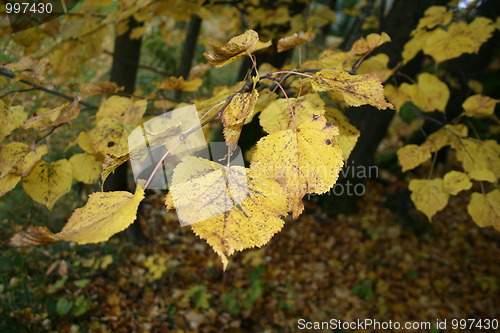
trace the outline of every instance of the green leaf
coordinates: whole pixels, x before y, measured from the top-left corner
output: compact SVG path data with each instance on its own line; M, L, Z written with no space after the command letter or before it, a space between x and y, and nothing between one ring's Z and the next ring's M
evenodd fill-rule
M64 298L60 298L62 299L59 299L56 305L56 310L57 314L61 315L65 315L69 313L69 312L73 306L73 301L68 300Z

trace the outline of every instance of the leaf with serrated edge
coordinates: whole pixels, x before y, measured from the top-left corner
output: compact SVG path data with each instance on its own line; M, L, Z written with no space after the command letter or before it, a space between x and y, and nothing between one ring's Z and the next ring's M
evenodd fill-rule
M0 176L3 176L9 173L15 174L23 177L29 174L34 166L41 158L44 155L48 152L48 147L44 145L39 146L34 149L25 143L17 142L10 142L2 147L0 151Z
M227 265L227 257L231 255L236 251L263 245L268 242L271 237L283 227L283 220L279 217L287 214L287 202L283 190L277 182L256 171L237 166L227 168L213 162L195 157L186 157L175 169L173 177L173 184L166 198L166 206L168 210L176 208L179 218L185 224L190 224L195 234L207 241L221 258L225 269Z
M319 94L313 93L298 98L280 99L275 100L259 114L260 123L264 130L269 133L273 133L278 131L285 130L299 126L310 119L312 115L323 115L325 112L325 105ZM290 109L291 106L292 112Z
M357 106L369 104L379 109L393 108L393 106L385 100L383 87L379 79L376 74L372 73L361 75L353 75L343 70L322 70L311 78L306 80L311 82L313 89L317 91L323 91L334 90L340 92L348 105Z
M260 140L257 144L252 157L251 168L259 171L277 180L285 190L288 200L289 210L291 210L294 218L298 217L304 208L302 201L303 196L309 193L323 193L329 190L336 182L343 163L342 156L342 151L335 140L339 133L338 128L327 122L323 116L313 115L309 121L305 122L297 128L272 133Z

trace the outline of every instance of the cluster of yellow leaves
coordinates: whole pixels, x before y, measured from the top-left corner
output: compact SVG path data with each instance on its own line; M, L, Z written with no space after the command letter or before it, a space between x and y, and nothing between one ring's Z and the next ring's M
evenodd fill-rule
M403 83L397 88L389 84L384 88L388 99L393 103L398 112L406 102L411 101L422 110L426 112L439 111L444 112L450 96L450 92L446 84L439 79L436 75L428 73L421 73L418 78L418 82L413 84Z
M453 13L443 6L433 6L426 10L424 16L419 22L418 26L412 33L412 39L405 46L403 52L403 63L407 63L416 56L419 51L431 56L438 63L458 57L465 53L477 53L482 44L488 40L492 35L495 29L495 25L492 20L482 17L476 17L472 22L468 23L461 21L457 21L450 23L453 17Z

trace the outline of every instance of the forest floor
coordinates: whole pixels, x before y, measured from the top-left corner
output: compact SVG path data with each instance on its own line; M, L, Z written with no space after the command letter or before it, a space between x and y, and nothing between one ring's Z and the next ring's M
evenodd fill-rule
M181 228L174 213L165 211L162 196L152 195L140 206L139 219L148 237L157 243L139 247L131 245L123 234L104 244L87 246L53 245L31 249L8 249L3 252L0 273L0 332L41 331L76 332L296 332L307 323L365 320L374 318L381 323L429 322L433 329L418 329L414 332L452 332L452 319L482 319L483 326L487 319L500 319L500 234L492 229L480 229L470 219L466 211L467 197L459 195L450 199L450 205L434 217L432 225L413 209L403 214L394 209L392 203L408 185L402 181L395 181L389 186L376 181L369 181L357 215L329 217L327 207L310 201L306 202L306 212L297 220L286 219L285 228L265 246L235 254L230 259L227 270L223 272L220 260L207 244L192 233L189 227ZM341 330L333 326L315 332L388 332L368 327L363 329ZM446 330L436 329L436 321L446 321ZM13 231L3 228L0 235L4 239ZM476 327L455 331L466 332L481 331Z

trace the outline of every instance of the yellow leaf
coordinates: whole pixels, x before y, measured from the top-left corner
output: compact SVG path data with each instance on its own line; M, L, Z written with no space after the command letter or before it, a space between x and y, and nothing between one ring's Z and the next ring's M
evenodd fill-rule
M336 137L336 141L342 150L343 161L346 162L350 155L356 144L360 134L357 128L350 124L348 120L340 110L332 108L327 108L325 115L326 119L331 123L335 125L339 128L339 136Z
M477 17L469 25L464 22L454 22L445 30L438 28L428 33L426 40L422 45L422 49L424 53L432 56L437 63L458 57L465 53L477 53L483 43L487 41L492 35L495 28L491 20L481 17Z
M92 154L97 152L92 148L92 147L90 143L90 133L88 132L83 131L81 132L80 132L77 138L77 142L81 149L88 153Z
M271 40L267 43L260 43L258 34L253 30L247 30L246 32L238 36L234 37L226 44L219 47L213 46L211 51L203 53L204 57L211 63L219 67L223 66L243 57L254 51L267 47L271 45Z
M325 112L325 105L319 94L313 93L298 98L278 99L273 102L266 108L262 111L259 117L261 126L268 133L272 133L297 127L310 120L313 115L323 115Z
M278 40L277 47L278 53L294 48L294 47L302 44L311 40L313 36L312 29L309 29L308 31L304 33L304 32L295 33L292 35L287 36L282 38Z
M41 158L44 155L49 151L46 145L39 146L34 149L26 144L19 142L10 142L2 147L0 151L0 176L3 176L9 173L15 174L23 177L29 174L34 166Z
M250 123L255 115L261 112L269 105L278 98L278 95L274 92L273 92L268 88L263 89L265 90L260 91L258 100L257 101L254 108L254 112L248 116L247 117L245 121L245 125L246 124Z
M323 116L314 115L309 121L305 122L296 129L290 129L269 134L258 142L252 157L251 168L277 180L285 190L288 201L288 207L292 212L294 218L298 217L304 208L301 200L305 194L312 193L320 194L329 190L336 182L343 163L341 149L335 140L339 133L338 128L327 122Z
M226 168L219 164L198 157L186 157L174 170L172 185L166 199L166 206L169 210L175 208L182 225L191 225L194 233L207 241L221 258L226 267L228 257L236 251L263 245L268 242L271 237L282 228L283 222L279 217L287 214L287 202L283 190L277 182L256 171L237 166Z
M492 226L497 230L500 231L500 191L496 189L486 194L476 193L472 193L470 202L467 208L470 215L475 223L481 227Z
M146 110L147 104L147 100L140 100L134 101L130 98L119 96L112 96L102 103L96 115L98 126L100 122L109 119L114 119L125 125L135 125L139 123L143 116Z
M8 135L14 130L21 126L27 118L27 114L24 112L24 108L21 106L17 106L5 107L4 103L0 99L0 142L4 140L4 138Z
M26 192L33 200L46 206L50 211L57 200L70 191L72 183L72 168L70 163L66 159L63 159L50 163L40 160L35 166L27 177L23 178L23 187Z
M441 81L437 76L429 73L423 73L419 75L417 84L402 83L399 89L410 97L412 102L424 111L429 112L437 110L444 112L450 96L449 90L446 84Z
M256 89L252 89L251 93L249 92L239 93L234 96L231 101L228 105L223 112L224 123L230 125L235 125L243 122L248 116L252 114L254 108L257 101L259 95Z
M73 174L73 178L78 181L83 183L90 184L94 183L99 177L101 169L101 164L94 155L86 153L82 153L73 155L69 160L72 167Z
M447 6L431 6L424 12L424 16L420 19L416 30L427 29L431 29L439 25L446 25L450 22L453 17L453 13L447 10ZM412 31L412 35L414 35L416 31Z
M234 151L236 147L240 137L243 125L245 124L241 123L238 123L240 124L230 125L224 125L223 133L224 135L224 139L226 143L229 148L230 152Z
M417 209L424 213L431 222L432 217L439 211L446 207L450 195L443 188L443 179L437 179L427 180L421 179L412 179L409 184L409 188L412 193L411 198Z
M101 166L102 170L101 179L101 186L103 187L105 182L107 178L117 167L126 162L130 159L130 154L128 153L123 155L117 156L107 154Z
M200 78L196 78L187 82L183 77L178 77L172 76L165 79L160 83L154 82L158 89L173 90L180 90L184 91L191 92L197 91L204 81Z
M472 182L470 181L468 176L464 173L456 171L449 171L443 178L443 186L444 190L453 195L457 195L461 191L470 189L472 186Z
M101 153L104 155L108 154L118 156L123 155L128 153L128 136L130 133L130 129L117 120L112 118L105 118L98 122L97 126L90 131L89 143L93 151Z
M372 72L375 73L381 82L385 82L392 74L393 70L389 69L388 66L389 60L389 56L385 54L380 53L363 61L359 67L357 71L360 74L367 74Z
M425 30L421 30L423 31L419 31L404 45L402 55L403 60L402 63L403 65L407 63L411 60L420 52L427 42L428 38L432 35L433 31L429 32Z
M461 139L461 145L454 148L457 150L457 159L462 162L464 170L471 173L474 170L480 170L484 169L491 170L497 178L500 174L500 145L494 140L488 140L482 141L470 138Z
M113 235L127 228L135 220L138 207L144 196L144 191L138 185L135 194L123 191L94 193L90 195L88 200L85 206L74 211L74 212L60 233L53 234L47 227L31 227L26 230L15 234L9 241L9 245L18 247L23 246L32 246L45 244L60 241L71 241L81 244L96 243L108 240Z
M390 84L388 84L384 86L384 91L387 98L394 106L395 109L399 112L401 107L407 102L411 100L410 99L408 95L400 90L400 89Z
M429 149L425 146L421 146L410 144L402 147L398 149L397 154L399 162L402 167L403 172L410 170L414 168L431 159L431 153Z
M41 108L36 111L36 115L27 120L22 126L22 127L26 129L33 128L40 130L48 128L57 126L61 124L69 122L79 116L80 110L80 106L77 98L72 104L67 103L62 106L52 109L45 108Z
M460 139L466 137L468 133L468 128L463 124L459 124L453 125L449 124L428 136L425 142L420 146L430 149L431 152L436 152L445 146L450 145L456 149L462 145Z
M21 177L13 174L7 174L0 177L0 196L2 196L8 192L15 188L15 187L21 179Z
M467 98L462 105L465 111L465 115L470 117L479 116L477 117L484 116L493 115L496 104L500 101L480 94L476 94Z
M387 33L383 32L380 34L373 33L368 35L365 40L363 36L352 45L351 52L359 56L363 56L370 53L381 45L387 42L391 42L391 39Z
M495 183L496 182L498 178L491 170L485 169L481 169L479 170L473 170L468 173L469 177L474 180L479 181L486 181L491 183Z
M353 68L354 62L353 53L349 52L341 52L334 50L324 50L320 55L319 64L312 64L311 68L333 68L337 69L350 70Z
M80 91L80 97L83 99L90 96L101 94L110 94L122 91L125 87L118 87L115 82L111 82L105 81L107 82L92 82L81 84Z
M393 106L385 100L383 87L376 74L371 73L364 75L354 75L342 70L323 70L318 72L309 80L316 91L336 90L340 92L348 105L355 106L369 104L380 109L385 109Z

